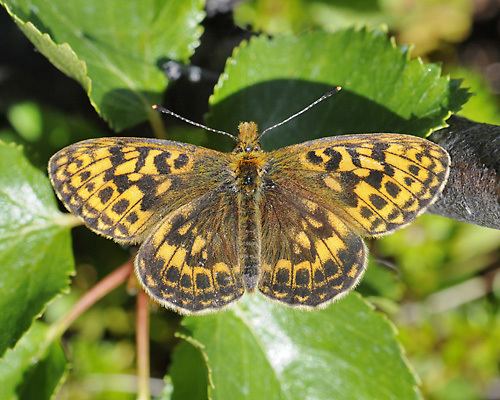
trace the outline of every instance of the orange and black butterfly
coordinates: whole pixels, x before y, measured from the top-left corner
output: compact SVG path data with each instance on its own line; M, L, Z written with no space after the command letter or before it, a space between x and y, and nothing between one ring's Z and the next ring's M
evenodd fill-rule
M361 134L318 139L268 152L261 150L256 123L240 123L236 147L231 154L173 141L118 137L86 140L64 148L52 157L49 163L50 178L61 201L92 230L123 244L141 244L135 262L137 277L151 297L162 305L185 314L216 310L257 289L270 298L292 306L314 308L339 298L355 287L366 268L367 250L362 238L384 235L406 225L425 210L438 196L447 180L450 160L446 151L436 144L417 137L397 134Z

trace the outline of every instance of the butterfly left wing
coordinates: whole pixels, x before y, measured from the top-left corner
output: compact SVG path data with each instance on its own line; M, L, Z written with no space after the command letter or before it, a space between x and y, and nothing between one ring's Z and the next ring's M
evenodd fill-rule
M183 314L208 311L218 309L241 297L244 291L241 268L239 264L237 248L237 204L235 191L221 187L189 203L168 215L145 241L140 248L135 262L137 275L144 288L153 299L165 307L173 309Z

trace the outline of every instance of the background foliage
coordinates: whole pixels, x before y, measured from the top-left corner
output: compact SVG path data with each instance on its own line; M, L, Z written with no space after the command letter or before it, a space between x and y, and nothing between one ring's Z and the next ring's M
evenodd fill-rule
M159 117L148 106L160 101L184 116L200 121L207 111L209 125L233 132L239 120L256 120L263 128L284 118L337 84L344 87L340 94L269 135L264 144L268 149L321 136L353 132L403 132L423 136L443 126L450 113L458 112L479 122L499 123L500 56L494 49L500 37L497 27L500 13L493 0L474 4L466 0L404 2L400 1L256 0L238 3L166 0L135 2L1 0L0 87L0 302L0 398L41 399L57 396L62 399L127 399L136 397L133 283L115 290L75 322L60 342L59 320L89 288L129 258L132 249L125 249L86 230L73 218L59 210L45 174L47 159L59 148L87 137L120 135L165 137L220 149L230 148L226 139ZM203 317L183 318L153 305L151 319L151 385L154 396L164 399L305 398L387 399L391 398L476 399L500 397L500 260L500 232L426 214L415 223L393 235L370 243L370 266L357 294L314 314L293 311L250 297L226 312ZM185 68L189 60L203 70ZM468 86L476 94L469 101Z

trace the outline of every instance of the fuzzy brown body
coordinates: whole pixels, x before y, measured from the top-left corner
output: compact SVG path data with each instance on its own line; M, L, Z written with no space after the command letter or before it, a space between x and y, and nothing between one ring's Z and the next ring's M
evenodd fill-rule
M235 171L238 202L238 244L240 264L243 266L243 275L245 288L250 291L254 290L258 280L261 256L261 220L260 205L263 169L261 163L262 155L252 153L250 154L244 154L237 164Z
M237 146L231 154L177 142L136 138L102 138L80 142L59 151L49 162L49 174L58 196L71 212L81 217L89 229L125 244L141 243L135 262L137 277L148 294L159 303L182 313L197 313L220 309L256 288L267 297L292 306L317 307L339 298L354 288L366 268L367 251L362 238L383 235L409 223L434 201L447 180L450 159L442 148L421 138L389 134L364 134L323 138L268 152L261 151L255 122L240 123Z

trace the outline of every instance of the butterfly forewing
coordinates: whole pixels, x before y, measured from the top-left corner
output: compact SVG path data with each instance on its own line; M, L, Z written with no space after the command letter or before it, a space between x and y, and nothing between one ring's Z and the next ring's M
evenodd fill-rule
M87 226L93 230L123 243L138 242L143 240L151 228L170 212L216 188L227 172L227 156L222 153L194 146L175 142L150 139L120 138L103 138L83 141L62 149L52 157L49 163L49 174L58 196L69 210L82 218Z
M407 224L428 207L435 199L442 189L446 181L450 162L448 154L439 146L429 141L412 136L389 134L359 134L361 135L332 137L303 143L278 150L271 155L271 170L270 179L316 201L333 212L344 220L346 224L363 236L375 236L387 233Z

